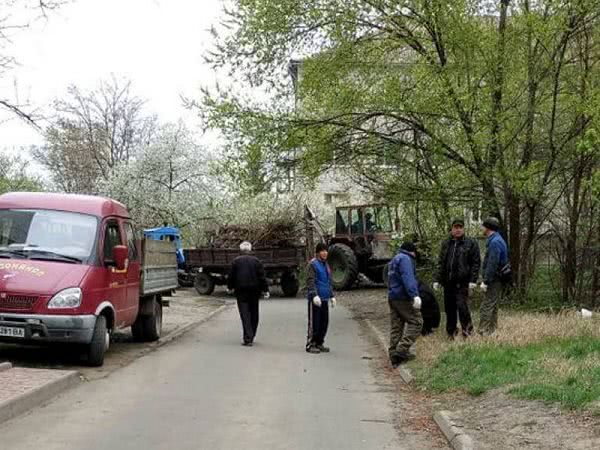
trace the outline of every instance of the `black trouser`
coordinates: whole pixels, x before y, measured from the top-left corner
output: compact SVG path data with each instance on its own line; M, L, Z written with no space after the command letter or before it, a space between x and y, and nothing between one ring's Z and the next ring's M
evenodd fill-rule
M312 345L323 345L324 343L327 332L329 319L329 308L328 301L322 301L321 307L314 305L313 301L309 299L308 306L308 325L307 348Z
M259 322L259 301L261 293L257 291L236 291L237 303L243 329L243 340L245 343L249 343L253 341L255 337Z
M473 326L468 303L469 295L468 285L451 283L444 285L444 301L447 320L446 325L446 330L449 336L455 337L457 333L457 315L460 320L462 331L462 335L466 337L472 334L473 330Z

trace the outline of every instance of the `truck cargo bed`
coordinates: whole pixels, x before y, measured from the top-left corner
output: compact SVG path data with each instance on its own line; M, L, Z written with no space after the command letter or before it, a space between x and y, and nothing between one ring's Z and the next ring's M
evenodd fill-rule
M177 262L176 249L172 242L147 239L142 239L142 272L140 292L142 297L159 293L166 293L177 288L178 286Z
M199 248L197 249L189 249L184 251L186 262L189 267L196 268L202 267L207 270L223 270L228 269L235 258L241 255L241 251L237 249L215 248ZM304 247L275 247L258 249L250 253L255 256L262 262L265 269L274 269L295 268L304 263L305 257L305 251Z

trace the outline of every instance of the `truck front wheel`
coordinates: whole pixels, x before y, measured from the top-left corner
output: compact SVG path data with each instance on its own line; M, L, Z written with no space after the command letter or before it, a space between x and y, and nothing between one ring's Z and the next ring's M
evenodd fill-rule
M132 326L132 332L134 339L139 342L151 342L156 341L160 338L162 331L162 317L163 319L162 302L158 299L152 299L152 314L148 315L139 315Z
M103 365L105 352L108 350L110 343L110 336L107 327L106 317L99 315L97 318L91 343L87 347L87 361L89 366L98 367Z

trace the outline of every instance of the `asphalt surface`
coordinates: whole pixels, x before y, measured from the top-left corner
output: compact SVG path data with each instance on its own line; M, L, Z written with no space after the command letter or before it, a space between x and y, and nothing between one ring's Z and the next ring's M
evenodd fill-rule
M8 449L147 449L312 449L401 449L394 426L393 394L379 386L369 366L369 345L359 335L359 328L342 306L332 311L328 344L333 350L328 354L313 355L305 352L306 319L305 300L276 300L261 302L261 322L255 346L251 348L240 346L241 328L236 308L232 307L176 342L167 345L103 379L86 383L60 397L55 401L0 426L1 447Z

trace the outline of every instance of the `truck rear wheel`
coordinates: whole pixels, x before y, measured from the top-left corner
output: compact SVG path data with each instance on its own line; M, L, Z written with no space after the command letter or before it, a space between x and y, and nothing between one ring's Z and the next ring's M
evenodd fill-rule
M199 295L210 295L214 292L215 284L213 277L206 273L200 271L196 276L194 280L194 286Z
M110 336L105 316L101 315L97 317L92 339L92 341L88 344L86 353L88 365L95 367L103 366L104 356L110 345Z
M337 243L331 246L329 250L328 262L332 270L332 283L334 288L341 290L350 289L355 283L357 279L359 271L358 268L358 262L354 253L351 248L344 244Z
M294 297L297 295L299 288L299 282L298 277L296 273L291 271L286 271L288 272L284 272L281 278L281 287L283 294L287 297Z
M162 307L162 302L158 299L153 299L152 311L151 315L139 315L132 326L132 334L135 341L142 342L152 342L157 340L160 338L162 331L162 320L163 316Z

